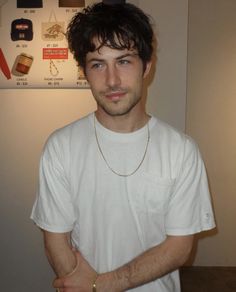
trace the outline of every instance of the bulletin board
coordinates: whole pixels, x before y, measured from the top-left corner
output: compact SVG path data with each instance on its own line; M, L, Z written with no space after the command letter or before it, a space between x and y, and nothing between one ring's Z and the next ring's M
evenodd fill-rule
M75 14L94 1L68 0L69 1L47 0L14 0L0 1L0 88L73 88L90 88L84 76L82 71L78 66L72 55L69 51L67 41L65 37L66 28L70 20Z
M81 69L77 64L69 50L65 34L67 26L72 17L86 6L99 1L93 0L0 0L0 88L4 89L27 88L90 88ZM139 5L139 0L131 0L127 2Z

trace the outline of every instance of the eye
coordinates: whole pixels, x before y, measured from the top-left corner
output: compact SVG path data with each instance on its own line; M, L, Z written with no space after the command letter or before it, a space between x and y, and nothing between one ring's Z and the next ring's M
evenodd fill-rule
M120 65L125 65L130 64L130 61L126 59L123 59L119 60L119 62Z
M97 62L99 63L93 63L91 66L92 69L99 69L103 67L103 63Z

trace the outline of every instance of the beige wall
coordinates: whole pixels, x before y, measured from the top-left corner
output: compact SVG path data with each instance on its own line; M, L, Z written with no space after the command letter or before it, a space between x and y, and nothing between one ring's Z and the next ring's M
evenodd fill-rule
M194 265L236 265L236 235L234 231L236 196L236 137L235 133L236 121L235 109L236 105L235 93L236 89L235 81L236 63L235 53L236 49L235 18L236 4L235 0L189 0L189 21L187 103L187 132L198 142L207 167L218 226L218 233L200 240ZM33 202L37 183L37 175L38 161L44 141L51 131L84 115L96 107L89 91L81 90L0 90L0 214L1 242L0 256L2 263L0 269L2 290L11 291L22 291L49 292L52 273L44 257L40 238L40 234L29 219L30 210ZM149 89L148 110L180 129L184 129L185 116L187 15L187 1L146 0L140 1L140 6L153 16L157 23L160 44L157 74ZM11 281L12 270L16 281Z
M54 291L50 287L51 280L53 275L48 265L43 253L41 234L29 219L31 209L37 185L37 172L40 153L46 138L53 130L66 124L86 114L95 109L95 105L89 90L32 90L0 90L0 219L1 236L0 245L0 255L1 261L0 270L2 290L24 292L28 291L41 292ZM186 76L187 26L187 0L170 1L162 0L139 1L141 7L153 16L154 20L157 20L159 37L160 42L158 72L149 89L148 110L180 129L184 129L185 120Z
M187 55L187 36L188 0L147 0L143 1L139 0L140 7L153 17L156 25L156 32L158 36L159 45L158 50L158 62L156 70L156 76L149 89L148 95L147 110L155 114L162 119L181 130L185 130L185 116L186 94L186 77Z
M206 163L214 204L218 228L218 234L200 241L198 251L195 262L196 265L209 265L236 266L236 234L235 230L236 216L236 118L235 110L236 106L236 19L235 15L236 7L236 0L189 0L189 32L188 55L188 80L187 103L187 132L196 139L199 145Z
M53 275L44 255L41 234L38 228L35 227L29 218L36 191L37 183L38 164L41 151L46 138L53 130L78 118L89 112L95 108L95 103L88 91L66 90L0 90L0 228L1 232L0 249L1 267L0 265L1 283L1 289L4 291L14 291L25 292L29 291L40 292L44 292L55 291L50 287Z
M200 240L194 265L236 265L236 235L234 231L236 196L236 137L235 133L236 121L235 109L236 105L235 93L236 89L235 75L236 61L235 55L236 47L235 21L236 2L232 0L189 0L189 19L187 105L187 131L198 143L205 160L212 192L218 228L218 233ZM37 175L38 161L44 141L51 131L84 115L96 107L89 90L0 90L0 214L1 242L0 256L2 263L0 270L2 288L7 291L22 291L49 292L52 273L44 257L40 238L40 234L29 219L30 210L33 202L37 183ZM140 6L153 16L158 26L159 48L157 74L149 89L148 110L180 129L184 129L185 116L187 15L187 1L146 0L140 1ZM11 281L12 270L16 281Z

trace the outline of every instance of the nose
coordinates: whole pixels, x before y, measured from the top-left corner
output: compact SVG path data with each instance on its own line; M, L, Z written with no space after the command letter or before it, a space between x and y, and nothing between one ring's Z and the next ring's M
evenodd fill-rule
M107 66L106 75L106 85L112 88L113 88L120 85L121 82L120 75L118 68L114 65L113 64L109 66Z

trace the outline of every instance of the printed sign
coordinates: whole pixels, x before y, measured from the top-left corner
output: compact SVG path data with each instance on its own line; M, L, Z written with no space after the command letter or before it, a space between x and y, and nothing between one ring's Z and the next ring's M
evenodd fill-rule
M68 48L43 48L43 59L68 59Z
M90 88L82 71L77 65L72 55L69 51L65 34L68 23L75 14L83 9L83 4L88 5L96 1L78 1L66 2L52 1L2 1L0 5L0 88Z

